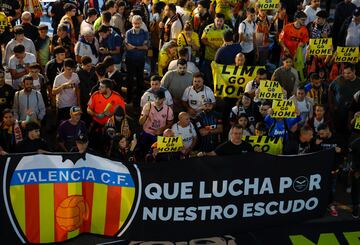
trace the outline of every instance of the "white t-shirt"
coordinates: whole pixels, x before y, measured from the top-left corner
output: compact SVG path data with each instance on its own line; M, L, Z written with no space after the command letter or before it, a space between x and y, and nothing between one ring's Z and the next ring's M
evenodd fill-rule
M71 77L70 79L64 78L66 77L62 73L56 76L54 81L53 88L57 88L61 85L70 81L74 84L72 88L70 88L62 89L56 96L56 102L57 108L63 108L67 107L76 106L77 104L77 98L76 94L75 89L79 84L80 83L78 75L74 72L73 72Z
M141 98L140 105L140 107L143 107L147 102L151 102L155 101L155 94L151 90L147 90L143 95ZM172 97L170 93L166 88L164 92L165 94L165 103L166 105L171 106L173 105L173 101Z
M240 23L238 33L239 31L239 35L241 35L241 33L244 33L245 39L244 41L240 42L240 44L242 48L242 53L249 53L254 49L253 36L255 35L253 35L256 31L256 24L253 22L250 23L246 20L244 20L244 21ZM246 29L245 27L246 24Z
M345 45L349 47L356 47L360 46L360 24L356 24L354 20L352 20L349 25L348 27L346 39Z
M41 88L40 79L35 79L37 80L33 80L33 89L40 92Z
M215 103L216 102L215 97L213 91L207 86L205 84L202 90L198 92L191 86L187 87L184 92L182 98L182 100L188 102L189 106L193 109L197 111L200 111L203 105L203 102L205 98L210 98L213 103Z
M318 8L315 10L309 5L308 4L305 8L304 13L306 13L307 17L305 23L305 25L307 25L312 22L316 19L316 13L320 11L321 9L322 8Z
M186 127L182 127L177 123L175 123L172 127L172 131L173 131L175 136L181 136L182 138L183 144L185 149L188 149L191 145L193 141L193 137L197 137L196 131L192 123L190 121L190 124Z
M21 72L25 71L25 67L33 63L36 63L36 59L35 55L31 54L32 53L25 52L25 56L23 60L23 64L20 64L18 59L13 54L10 58L9 63L9 69L13 69L17 71L15 72ZM21 77L17 79L13 79L13 87L18 90L20 83L21 85L22 81L23 77Z
M83 56L89 56L92 60L92 64L96 65L98 62L98 57L95 56L92 52L91 46L85 43L78 41L75 46L74 52L75 50L75 55L82 57ZM99 46L99 45L96 39L95 40L95 45L98 50Z
M311 106L309 102L308 103L305 99L302 101L297 101L297 106L300 112L302 119L300 123L302 125L304 125L307 121L309 116L310 110L310 106Z
M196 65L192 62L188 61L187 64L187 72L189 72L193 74L199 72L199 70ZM169 65L168 68L168 70L176 70L177 68L177 61L179 60L172 60Z
M170 32L171 36L172 41L173 40L177 40L178 36L181 32L183 27L182 26L181 22L179 19L177 20L172 24ZM171 18L170 17L166 23L166 25L168 21L169 22Z
M84 20L81 22L80 31L80 35L83 35L85 30L88 30L89 29L95 32L93 25L89 23Z

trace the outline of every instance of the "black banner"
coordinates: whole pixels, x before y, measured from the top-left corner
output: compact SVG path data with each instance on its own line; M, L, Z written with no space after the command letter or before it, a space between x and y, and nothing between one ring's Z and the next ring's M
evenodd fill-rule
M76 155L42 155L1 157L0 169L2 178L0 217L2 221L1 234L11 241L39 243L65 241L82 233L89 233L128 240L164 240L179 241L202 237L222 236L226 234L239 234L239 232L252 232L321 217L326 210L329 192L329 183L330 163L335 154L332 150L301 156L275 156L259 153L225 157L199 158L179 161L140 165L127 165L88 154L83 159Z

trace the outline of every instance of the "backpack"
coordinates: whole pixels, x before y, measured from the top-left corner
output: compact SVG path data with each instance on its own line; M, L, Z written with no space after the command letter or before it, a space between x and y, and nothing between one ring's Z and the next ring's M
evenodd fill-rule
M245 22L245 20L241 22L239 26L242 24L244 24L244 33L246 33L246 26L247 26ZM256 24L253 20L252 24L253 23L254 30L256 26Z

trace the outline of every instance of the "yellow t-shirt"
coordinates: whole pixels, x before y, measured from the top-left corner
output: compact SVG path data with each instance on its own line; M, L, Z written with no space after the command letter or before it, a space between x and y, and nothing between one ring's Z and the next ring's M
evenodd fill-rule
M12 26L10 22L8 17L6 16L4 12L0 12L0 33L3 33L7 27L9 27L9 31L12 31Z
M231 20L232 15L231 11L231 7L229 3L234 3L238 2L238 0L212 0L213 3L215 1L216 3L215 13L223 13L225 16L225 20Z
M191 46L190 44L192 41L193 45L193 46L200 47L200 42L198 34L196 32L192 32L191 34L191 38L189 39L190 40L186 39L186 33L187 32L183 31L178 35L177 43L179 47L186 47ZM196 52L192 50L192 55L195 56L196 54Z
M167 68L172 59L171 58L167 53L167 51L165 50L161 50L159 51L158 66L158 72L159 76L163 76L164 75L163 70Z
M209 43L216 46L217 47L216 49L210 48L207 44L205 47L205 60L214 60L217 49L221 47L223 44L223 36L225 31L230 30L231 30L231 28L225 24L224 25L222 29L217 29L215 28L215 24L214 23L209 25L204 29L201 39L206 38L208 43Z
M153 5L159 2L163 2L166 4L172 3L175 4L178 2L175 0L160 0L162 1L158 0L153 0L152 3Z

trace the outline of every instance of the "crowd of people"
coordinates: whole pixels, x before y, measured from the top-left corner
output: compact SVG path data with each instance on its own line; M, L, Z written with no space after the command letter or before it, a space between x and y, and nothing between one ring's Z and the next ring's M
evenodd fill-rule
M358 218L360 171L360 131L355 125L360 114L360 63L335 63L336 54L325 56L309 56L309 38L332 38L332 47L360 47L360 2L356 0L338 0L334 11L331 0L327 0L325 10L320 7L320 0L282 0L276 9L264 10L256 0L176 0L153 1L147 0L98 0L90 1L56 0L47 10L54 32L50 34L48 26L40 23L43 12L39 1L2 0L0 16L0 42L4 47L3 66L0 72L0 110L2 117L0 128L0 154L32 152L90 152L124 162L153 162L186 159L193 157L233 155L255 151L242 136L269 136L283 138L283 155L297 155L335 148L336 160L331 165L334 185L338 171L348 168L348 179L353 205L353 217ZM245 67L260 66L254 79L248 82L238 98L219 98L214 91L214 78L211 67L213 61L219 64ZM266 80L278 81L286 97L295 101L297 118L274 118L271 101L258 98L260 83ZM171 137L182 136L183 148L176 152L159 152L157 148L157 136ZM301 70L293 65L300 49L304 61ZM338 216L332 195L329 199L330 215ZM57 133L57 142L45 142L46 134ZM56 127L51 130L43 130L49 121L56 121ZM12 84L5 83L6 72L10 73Z

